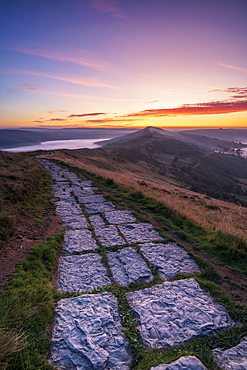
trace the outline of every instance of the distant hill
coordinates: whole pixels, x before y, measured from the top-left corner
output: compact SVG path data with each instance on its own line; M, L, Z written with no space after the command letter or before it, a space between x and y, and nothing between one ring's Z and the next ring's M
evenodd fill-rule
M225 152L234 147L242 147L242 145L233 141L235 140L223 139L217 138L217 133L213 134L212 132L210 137L203 134L211 130L193 130L193 132L189 131L171 131L153 127L146 127L145 129L138 131L133 134L129 134L116 138L109 140L99 142L99 145L106 147L110 147L122 145L125 145L127 142L135 140L138 142L138 139L142 139L146 136L151 137L149 136L161 135L169 139L173 139L197 145L199 147L208 150L221 151ZM241 134L235 133L232 137L237 137L241 135L244 137L244 133L241 132ZM241 131L246 131L246 139L247 137L247 130L241 130ZM231 130L232 133L239 130ZM217 130L212 130L213 131L219 131ZM230 137L230 135L227 136Z
M183 131L180 133L187 135L202 135L207 137L214 138L221 140L233 141L236 142L247 143L247 129L225 129L219 128L221 129L199 129L193 130Z
M149 180L158 183L169 183L175 185L216 198L230 201L247 206L247 160L233 155L228 155L214 152L198 146L193 143L180 140L176 137L167 134L165 130L149 127L137 132L107 141L103 149L88 150L84 149L73 151L66 150L62 151L68 157L72 157L87 164L118 173L131 174L144 180ZM196 140L202 140L202 136L197 136Z

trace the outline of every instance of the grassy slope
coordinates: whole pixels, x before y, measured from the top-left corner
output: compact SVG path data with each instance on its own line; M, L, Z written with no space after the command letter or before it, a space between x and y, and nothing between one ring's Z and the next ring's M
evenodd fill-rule
M56 264L56 254L61 246L62 235L58 235L50 240L46 240L34 247L27 258L21 262L8 287L2 294L0 308L0 341L7 338L12 347L17 346L16 352L10 356L0 357L0 368L32 370L39 369L51 369L45 358L47 354L49 339L47 335L47 326L51 321L55 302L62 296L53 289L53 271ZM127 187L119 187L112 181L87 172L86 175L97 183L98 188L121 207L130 209L144 222L148 216L158 220L160 227L160 231L167 238L165 233L168 229L181 238L190 242L198 248L216 257L221 261L228 261L230 267L243 271L244 267L243 260L246 256L246 244L241 240L219 233L211 234L192 221L176 213L169 208L133 188L131 192ZM246 324L224 331L219 331L214 335L195 339L175 348L147 350L142 346L133 314L129 307L125 297L125 292L146 287L149 284L136 284L127 288L115 286L93 292L95 293L105 290L111 290L117 297L119 304L125 332L129 339L135 358L133 369L138 370L146 370L159 363L172 361L184 354L193 354L198 356L210 370L217 369L213 361L210 350L218 346L225 348L237 344L242 336L246 333ZM211 292L215 299L227 307L232 317L244 323L246 316L246 308L226 295L221 286L222 282L219 275L203 258L194 257L202 269L202 273L198 274L197 278L202 287ZM154 283L162 282L153 268L155 276ZM29 197L24 197L22 206L29 204ZM106 264L105 252L101 247L100 252ZM227 254L222 253L222 246L224 251L228 249ZM78 167L72 169L81 173ZM232 241L236 242L234 247Z
M247 205L247 163L246 159L231 155L226 155L205 150L192 144L173 139L166 138L162 134L146 132L144 129L142 135L135 137L131 140L116 147L99 149L92 151L88 150L62 151L66 155L82 160L87 164L95 165L101 169L112 170L123 173L127 170L135 174L142 174L143 180L148 179L158 182L170 182L184 188L210 196L219 199L233 202L237 204Z
M227 295L223 288L225 283L215 269L204 259L192 253L193 257L201 267L202 271L196 278L201 286L213 296L216 301L224 305L235 320L242 322L243 326L222 331L218 331L215 335L197 338L175 348L147 350L143 347L137 330L135 320L125 298L126 292L144 288L161 282L156 270L151 267L155 279L152 283L134 284L128 288L115 286L97 290L95 293L106 290L111 291L116 295L120 309L120 314L123 320L124 330L129 339L135 358L133 369L138 370L145 370L160 363L169 362L181 356L190 354L198 356L209 369L218 369L212 358L211 349L216 347L227 348L237 344L243 336L247 334L246 311L246 306L240 302L247 288L243 286L237 286L242 293L237 298L238 303L236 303L236 297ZM223 263L227 262L230 267L239 271L240 275L244 274L247 258L247 244L241 240L222 233L209 234L197 224L175 213L169 208L138 191L131 192L126 188L117 186L113 181L91 173L87 171L80 170L76 167L70 167L71 171L82 173L95 182L99 190L120 207L131 209L140 220L147 221L149 216L159 221L160 226L159 231L166 240L172 240L166 234L167 229L181 238L188 241L198 249L216 258ZM105 262L106 260L104 247L100 252ZM179 278L191 276L182 273ZM115 250L113 246L110 250Z
M163 164L163 169L156 166L157 160L149 157L143 147L138 155L139 161L134 157L138 148L133 148L133 152L128 148L111 148L106 149L89 150L89 149L71 151L65 150L61 151L57 151L54 157L67 163L93 172L112 179L118 184L143 191L147 194L153 197L180 214L200 224L206 229L210 231L217 230L221 230L246 239L247 208L237 205L233 203L214 199L199 193L191 191L174 177L170 173L177 169L172 166L174 159L174 155L170 155L162 156ZM211 176L209 174L206 180L210 180ZM142 161L146 158L150 161L148 162ZM219 172L216 168L214 176ZM234 167L238 167L238 162L236 162ZM244 161L246 172L246 161ZM189 162L186 164L189 169ZM201 166L197 166L199 170Z
M52 195L49 185L51 177L36 160L33 159L24 154L15 154L0 152L0 250L16 230L18 225L22 220L23 216L28 216L34 218L38 224L42 225L42 219L41 214L43 209L48 206L50 198Z
M15 369L40 369L51 368L46 362L44 356L50 343L46 332L47 324L52 319L54 304L54 297L57 293L53 287L54 268L56 263L56 254L61 244L62 236L58 235L35 246L30 252L27 258L20 262L9 284L0 296L0 369L10 368ZM42 229L43 213L50 210L50 199L52 195L50 188L51 177L37 161L25 154L13 154L0 152L0 247L4 248L9 239L18 229L18 225L23 221L23 217L35 220L39 227Z
M43 369L52 369L45 359L50 344L49 335L47 331L48 324L51 324L55 305L55 301L58 297L58 293L53 286L54 270L56 263L56 258L57 252L61 247L61 243L63 238L63 234L58 234L51 239L46 240L36 245L29 253L28 257L20 262L9 286L1 293L0 300L0 369L11 369L15 370L20 369L26 370Z

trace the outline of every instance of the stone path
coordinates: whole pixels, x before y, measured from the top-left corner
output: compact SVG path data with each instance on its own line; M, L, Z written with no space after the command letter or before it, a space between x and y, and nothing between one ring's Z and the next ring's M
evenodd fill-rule
M91 181L79 179L76 175L46 160L39 160L51 174L54 180L53 189L55 206L63 224L67 227L64 240L63 253L59 261L57 289L68 297L58 302L52 339L51 362L59 369L73 369L77 370L88 369L115 369L126 370L131 368L132 357L129 348L129 343L123 332L117 299L107 288L115 284L127 287L131 284L151 282L154 278L151 269L156 268L164 282L145 289L136 290L126 293L126 298L138 321L138 327L144 346L150 348L173 347L202 334L208 334L217 329L232 327L234 323L223 306L215 303L209 294L202 290L194 278L173 281L166 281L181 273L198 273L200 269L183 248L173 243L166 243L150 223L140 223L129 210L117 210L115 205L105 199ZM205 366L193 356L185 356L170 364L161 364L151 370L177 369L204 370ZM107 291L103 293L85 294L102 287ZM78 297L70 298L70 294L82 294Z
M197 370L207 370L205 366L201 363L201 361L194 356L184 356L179 359L169 364L161 364L155 367L152 367L150 370Z
M227 370L246 370L247 368L247 337L244 337L241 342L241 343L234 347L223 351L222 350L217 348L218 349L213 350L214 357L215 357L218 364L222 369Z
M118 312L117 300L112 293L105 292L100 294L90 295L85 295L74 298L60 300L56 309L56 314L55 323L52 340L52 361L54 365L61 369L101 369L128 370L131 363L132 358L128 348L128 343L126 338L123 333L121 322Z
M234 325L225 308L215 303L209 294L202 290L197 282L193 279L186 279L173 282L164 282L163 284L132 292L126 294L130 305L137 314L140 322L139 329L145 345L150 348L173 347L199 335L203 335L208 334L216 329L229 327Z
M162 279L171 279L175 277L179 273L190 273L199 272L200 270L195 261L190 258L187 253L183 248L179 247L174 243L163 244L161 243L156 244L152 243L139 244L141 250L143 254L150 263L154 266L158 268L158 273Z

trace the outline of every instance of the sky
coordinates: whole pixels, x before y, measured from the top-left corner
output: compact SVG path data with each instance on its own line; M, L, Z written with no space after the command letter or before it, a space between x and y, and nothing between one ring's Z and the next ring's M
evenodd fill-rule
M12 0L1 2L0 38L0 127L140 127L152 126L168 128L213 127L247 127L247 0L241 0L41 0Z

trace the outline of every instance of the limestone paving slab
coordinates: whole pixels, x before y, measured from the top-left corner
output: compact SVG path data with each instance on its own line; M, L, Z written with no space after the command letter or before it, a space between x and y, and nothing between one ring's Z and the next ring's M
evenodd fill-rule
M120 285L127 286L132 283L137 282L149 282L153 280L153 276L145 261L143 259L137 252L135 248L131 247L127 247L116 251L117 252L106 252L108 260L112 273L114 281Z
M207 370L207 369L196 356L183 356L178 359L179 360L174 361L169 364L161 364L157 366L149 368L151 369L149 370Z
M60 201L55 203L56 207L56 213L59 215L64 215L62 216L71 215L78 215L82 213L82 211L79 205L73 200L71 201Z
M101 262L101 256L96 253L90 253L83 255L75 255L63 257L60 257L59 261L58 274L58 290L63 293L71 293L88 292L101 287L111 285L111 282L107 274L107 270Z
M81 229L83 230L69 230L65 232L64 241L64 246L63 251L66 252L70 253L77 252L81 252L91 250L98 248L98 245L97 245L95 240L94 240L90 231L86 229Z
M72 191L74 195L78 197L78 196L82 196L93 195L94 193L94 188L90 187L82 189L80 186L72 186Z
M94 226L97 227L104 226L106 225L105 222L102 217L98 214L96 214L89 216L90 223Z
M57 190L65 188L66 190L66 188L69 189L70 187L70 183L64 178L63 177L63 181L57 182L56 183L51 185L52 189L56 189L54 190L59 189Z
M75 227L76 225L79 226L79 224L84 221L79 222L79 218L84 217L83 215L79 215L71 213L68 214L60 216L63 224L67 225L66 226L70 224L72 226L68 228L74 229L81 228L81 227ZM88 226L84 226L83 228L85 228Z
M94 229L95 233L103 247L109 247L119 245L125 245L126 243L126 241L119 235L118 230L115 226L111 225L106 225L108 226L96 227Z
M242 341L236 346L226 350L222 350L218 348L214 350L213 351L214 356L218 364L218 366L224 370L246 370L247 368L247 336L242 339Z
M84 204L85 209L89 214L100 213L108 211L115 210L115 207L112 202L101 202L97 203L90 203Z
M154 230L151 224L147 223L141 223L137 224L129 224L119 225L119 228L122 233L125 237L129 243L143 242L159 240L162 240L158 232Z
M82 187L91 187L92 185L92 181L88 180L81 180L80 182Z
M86 217L82 215L77 215L72 222L66 222L66 224L67 228L72 229L81 229L86 228L88 227L88 223Z
M211 296L200 288L199 284L193 279L185 279L172 282L165 282L159 285L126 294L128 300L131 307L137 315L139 322L138 327L145 346L150 348L173 347L199 335L206 335L217 329L221 329L233 326L235 324L228 314L226 309L222 306L214 302Z
M55 324L52 337L51 358L51 362L60 369L87 370L91 370L95 369L102 370L129 370L132 359L128 349L128 342L122 330L121 320L118 314L118 306L116 298L112 293L105 292L100 294L88 294L73 298L60 300L56 309Z
M79 203L93 203L104 202L106 199L102 196L104 195L98 194L94 195L82 196L80 196L78 198Z
M56 196L56 197L64 200L71 199L75 199L71 197L70 190L67 190L59 189L57 190L53 190L54 196Z
M173 243L162 244L162 243L157 244L153 243L146 243L139 246L145 258L154 266L158 267L158 271L159 275L162 279L170 279L175 277L179 273L190 273L199 272L200 270L198 266L194 260L190 258L187 252L182 248Z
M126 210L118 210L114 211L105 212L104 215L104 216L110 224L118 224L127 223L136 222L136 219L130 211Z

